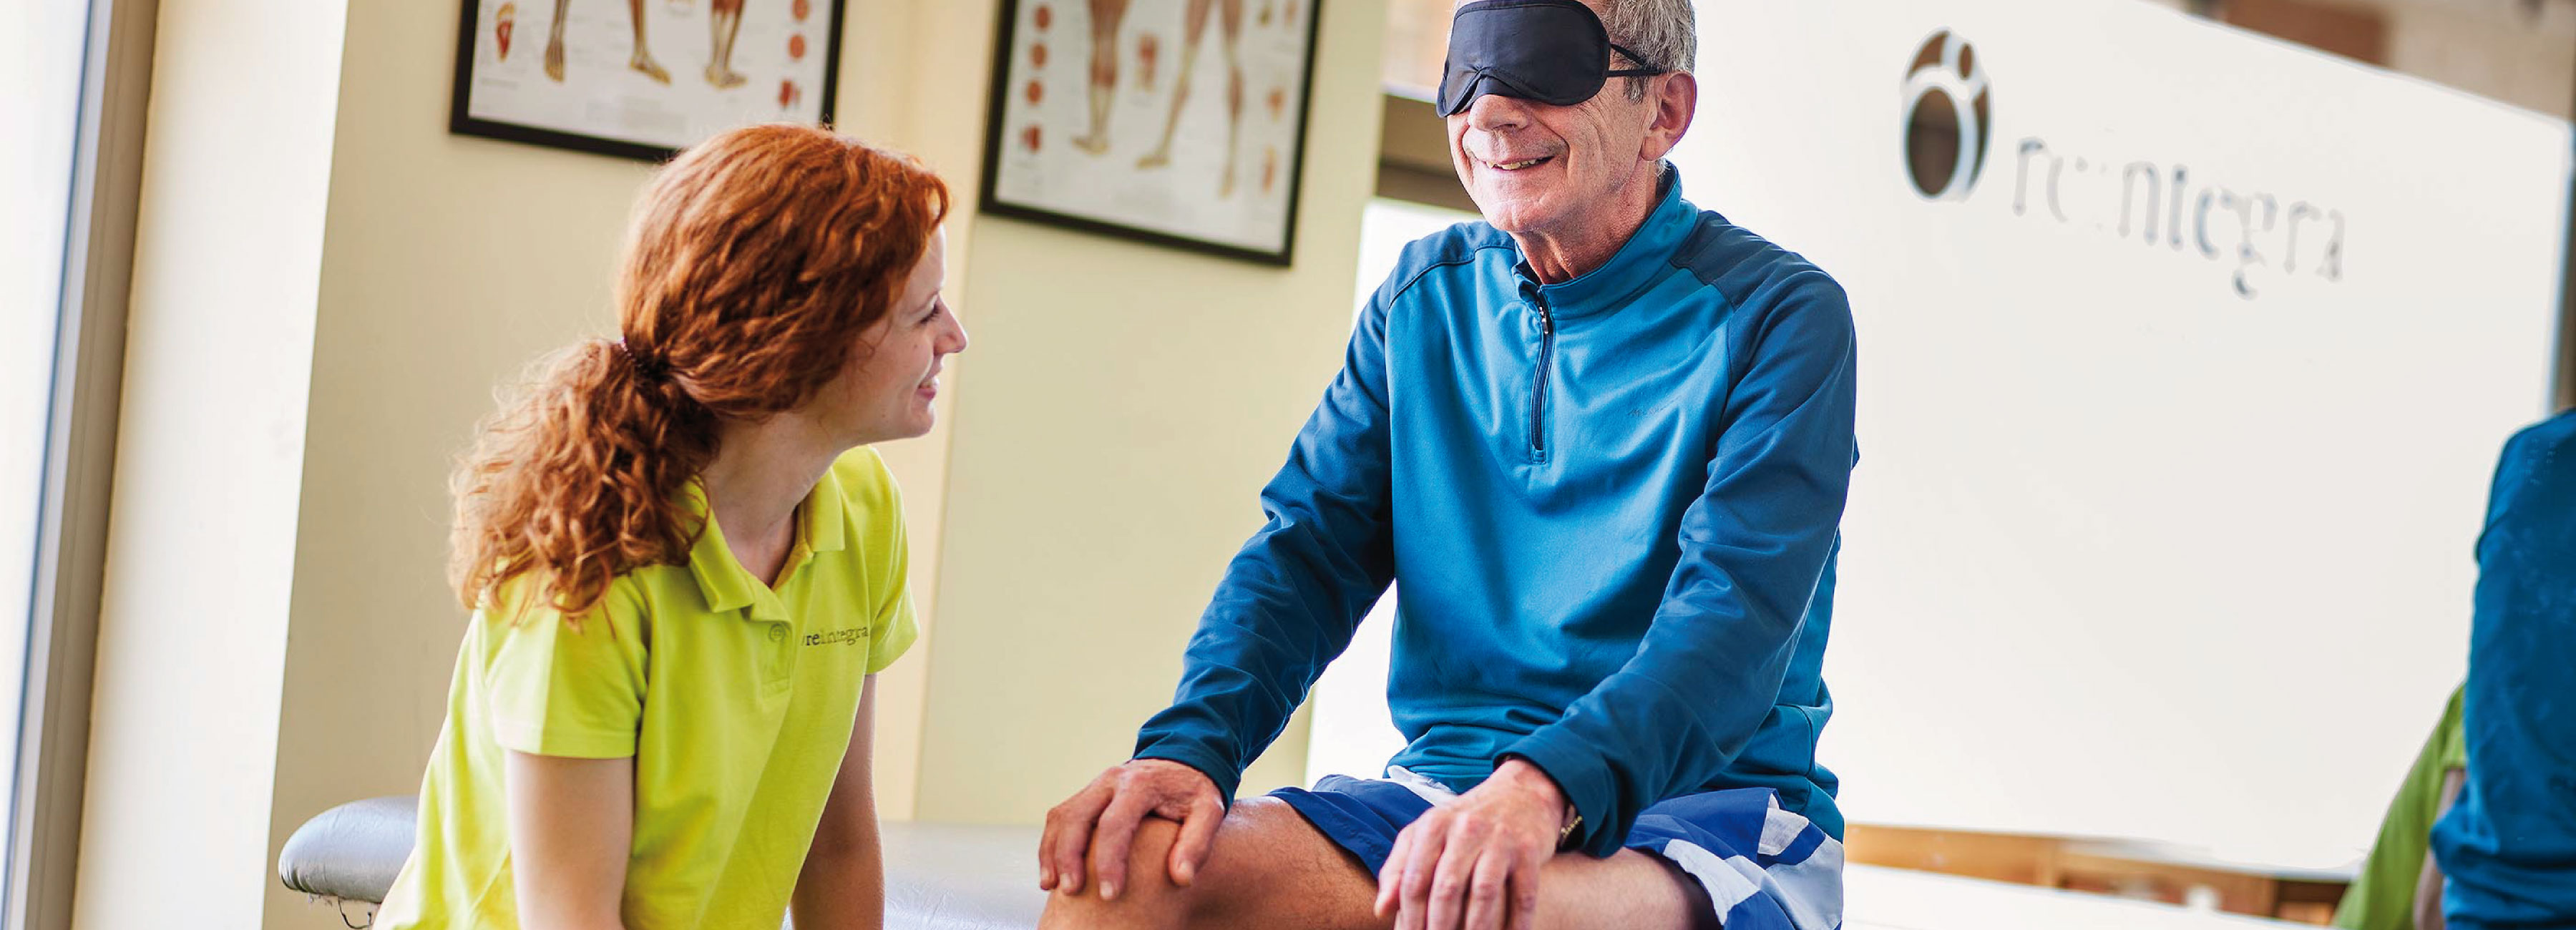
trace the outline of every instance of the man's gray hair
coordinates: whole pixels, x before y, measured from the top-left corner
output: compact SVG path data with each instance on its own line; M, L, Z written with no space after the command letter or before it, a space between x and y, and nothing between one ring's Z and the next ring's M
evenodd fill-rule
M1601 0L1601 18L1612 41L1642 57L1639 64L1675 72L1686 72L1695 70L1696 30L1692 0ZM1627 91L1631 100L1643 99L1648 78L1630 78Z

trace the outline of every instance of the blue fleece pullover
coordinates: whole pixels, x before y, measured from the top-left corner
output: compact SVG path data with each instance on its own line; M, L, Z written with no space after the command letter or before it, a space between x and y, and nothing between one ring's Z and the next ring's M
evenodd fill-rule
M1362 312L1341 370L1261 497L1268 520L1232 561L1188 647L1175 703L1143 726L1135 756L1184 762L1208 774L1227 797L1391 581L1400 589L1388 694L1395 722L1411 744L1391 762L1465 792L1507 757L1525 757L1560 784L1583 818L1575 846L1597 857L1616 852L1640 810L1664 798L1727 787L1774 787L1782 804L1840 837L1834 776L1816 761L1816 739L1832 708L1819 668L1827 637L1838 526L1855 457L1854 330L1843 289L1817 266L1685 201L1668 165L1658 206L1608 263L1570 281L1540 286L1510 237L1478 221L1414 242Z
M2445 922L2457 930L2564 930L2576 926L2576 673L2576 542L2576 410L2521 431L2507 443L2494 477L2485 527L2477 543L2478 571L2462 721L2467 750L2466 783L2455 806L2435 825L2431 846L2447 879Z

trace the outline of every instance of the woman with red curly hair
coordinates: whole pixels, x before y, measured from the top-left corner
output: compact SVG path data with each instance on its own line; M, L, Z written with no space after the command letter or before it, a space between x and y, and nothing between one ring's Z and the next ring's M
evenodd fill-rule
M617 297L621 338L588 340L548 356L531 384L505 402L456 469L452 580L472 615L453 679L447 715L422 785L418 842L379 915L378 927L776 928L791 909L799 927L877 926L882 921L882 869L869 772L873 678L914 639L898 493L871 443L928 432L942 359L966 347L966 335L940 296L946 187L911 160L817 129L767 125L727 133L694 147L660 172L643 197L630 229Z

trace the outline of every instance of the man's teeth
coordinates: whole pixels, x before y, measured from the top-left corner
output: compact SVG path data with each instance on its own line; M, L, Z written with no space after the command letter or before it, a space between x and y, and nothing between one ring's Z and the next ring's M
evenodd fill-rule
M1504 170L1517 170L1533 166L1546 160L1546 156L1511 162L1502 162L1494 163L1495 167Z

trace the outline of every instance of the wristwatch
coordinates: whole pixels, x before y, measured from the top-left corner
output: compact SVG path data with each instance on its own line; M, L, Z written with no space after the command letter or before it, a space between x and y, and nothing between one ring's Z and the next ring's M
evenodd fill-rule
M1567 813L1556 848L1560 851L1566 849L1575 837L1583 822L1579 809L1569 800L1566 809Z

